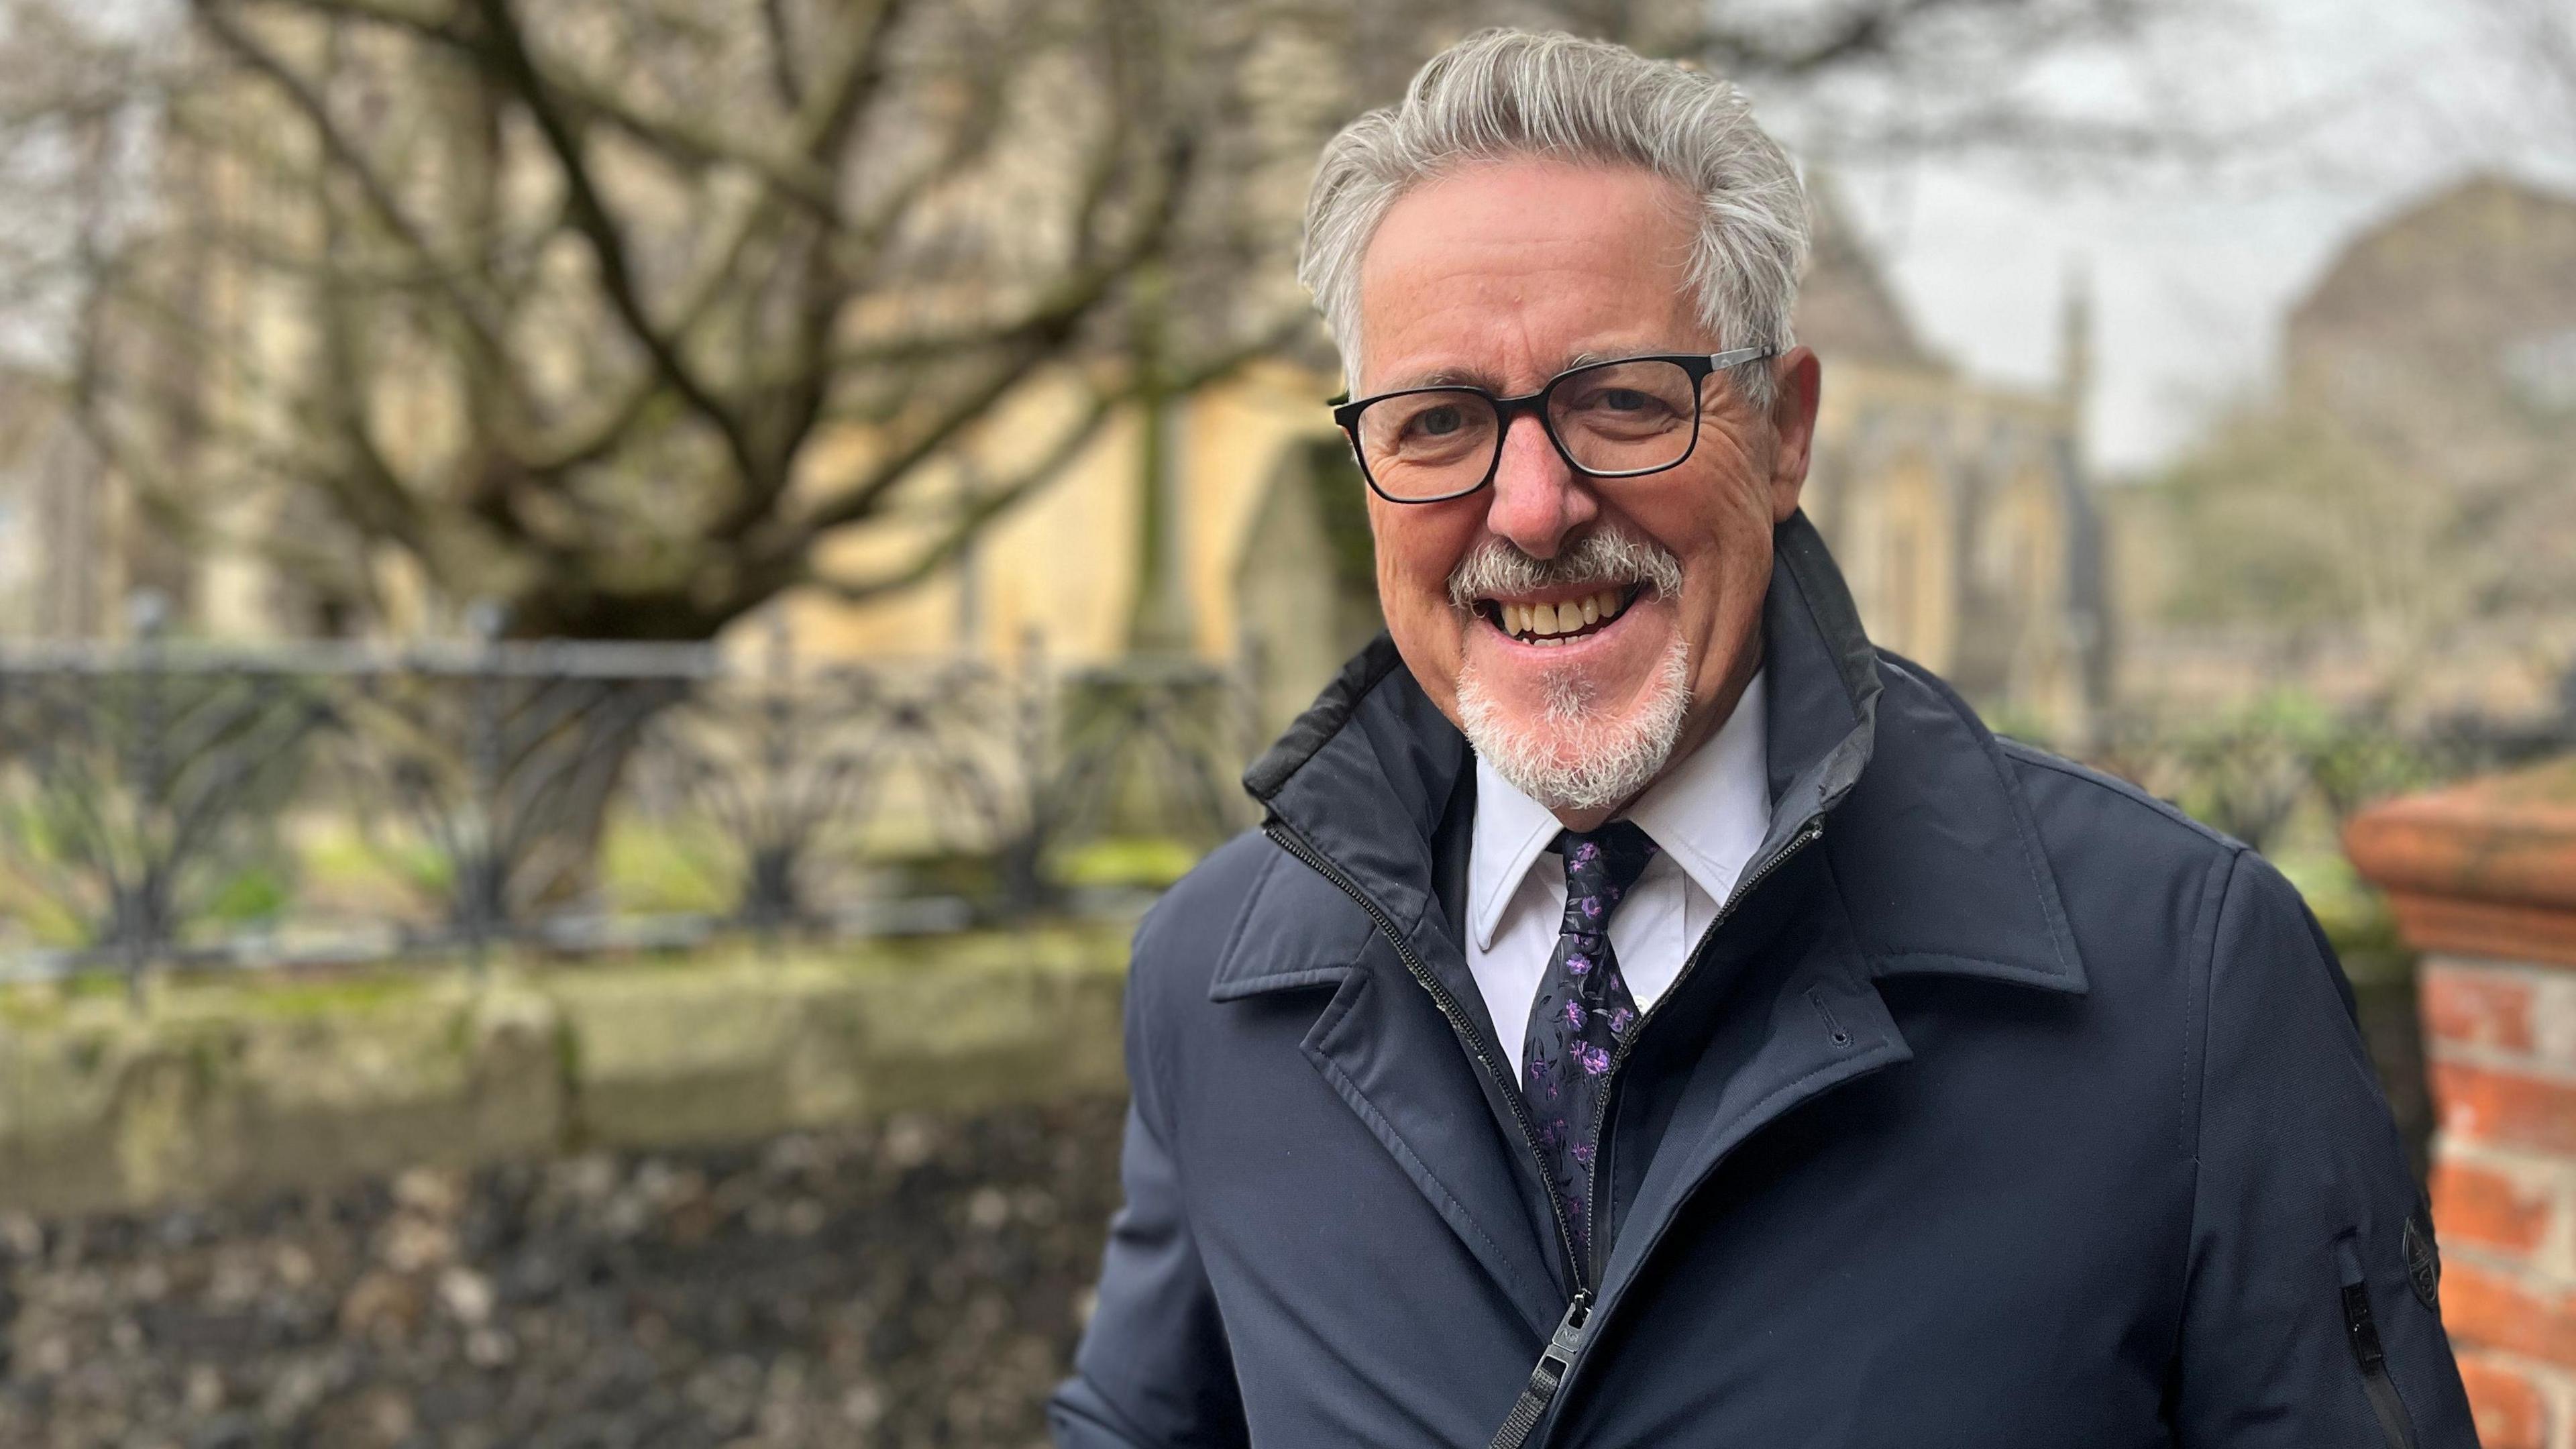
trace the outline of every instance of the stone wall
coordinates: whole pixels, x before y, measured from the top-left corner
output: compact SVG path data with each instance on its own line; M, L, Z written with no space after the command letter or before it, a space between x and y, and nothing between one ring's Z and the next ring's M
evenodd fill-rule
M59 1212L256 1195L406 1169L539 1159L589 1147L646 1148L747 1141L911 1109L953 1111L1122 1091L1118 1003L1126 932L1094 929L890 941L831 953L496 971L487 977L416 972L352 978L158 983L139 1012L118 994L23 990L0 997L0 1206Z
M1113 1207L1123 1101L1118 1006L1126 931L1103 929L890 942L833 953L359 977L159 983L138 1012L116 992L22 991L0 997L0 1446L159 1449L502 1449L642 1445L743 1449L886 1445L990 1449L1043 1442L1042 1397L1066 1370Z

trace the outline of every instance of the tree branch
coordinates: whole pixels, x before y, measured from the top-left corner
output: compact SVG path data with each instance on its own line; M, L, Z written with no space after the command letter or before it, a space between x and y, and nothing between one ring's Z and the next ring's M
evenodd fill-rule
M791 150L783 152L693 121L683 115L654 110L619 95L613 87L560 63L545 66L545 80L581 111L678 161L694 166L732 165L754 173L774 188L828 221L834 219L836 204L831 174Z
M1118 408L1134 401L1140 391L1133 383L1116 390L1095 390L1081 418L1039 458L1003 484L991 488L969 501L947 533L902 567L860 580L834 580L809 572L807 580L848 602L862 601L919 584L950 563L981 528L1052 480L1084 447ZM1168 395L1180 396L1209 386L1252 361L1271 354L1309 323L1301 311L1258 334L1251 340L1163 381Z
M760 479L785 466L762 458L755 451L739 416L701 379L680 355L675 341L657 328L643 302L620 229L597 189L576 126L557 101L533 59L507 0L478 0L486 31L482 53L528 108L564 176L569 217L590 246L599 270L602 289L628 331L652 358L661 375L719 435L744 481Z
M319 15L364 21L386 26L446 45L464 48L468 43L454 7L431 0L271 0L277 4Z
M1030 375L1110 291L1113 286L1162 246L1175 220L1193 152L1185 136L1170 137L1159 177L1160 190L1136 235L1117 254L1094 270L1095 283L1077 287L1072 294L1082 305L1039 310L1040 323L1015 353L874 468L866 478L838 500L821 507L800 531L810 536L867 517L903 478Z
M789 146L821 164L829 164L837 155L836 144L844 135L850 120L879 89L884 79L883 59L905 0L873 0L862 13L854 13L852 23L840 29L836 53L831 54L818 80L811 84L789 130Z
M811 553L806 554L809 570L803 581L819 587L846 602L861 602L918 585L952 562L970 541L991 521L1054 479L1091 440L1132 392L1096 393L1082 415L1041 457L1004 484L990 488L967 502L946 532L902 567L856 580L834 580L811 570Z
M519 452L524 465L533 473L553 475L594 462L611 452L664 388L666 379L658 367L648 365L642 373L617 390L608 402L585 419L528 442ZM706 262L681 288L672 326L673 335L688 336L708 316L748 249L768 208L756 199L744 204L729 236L721 244L710 248Z
M1679 37L1679 52L1704 57L1733 74L1755 73L1801 78L1871 60L1905 55L1914 28L1937 19L1983 13L1996 17L2017 44L2027 48L2061 38L2076 27L2121 23L2137 11L2136 0L2080 0L2074 13L2051 18L2030 0L1872 0L1842 10L1820 28L1799 29L1777 25L1706 26Z
M796 59L794 39L784 0L761 0L761 12L768 49L772 82L780 102L791 111L801 105L802 89Z
M350 178L376 218L404 248L418 258L488 362L508 366L508 354L501 341L499 327L478 302L453 280L456 274L403 209L369 159L333 120L321 95L302 77L248 33L218 0L195 0L195 10L215 39L251 69L280 89L314 128L326 152Z

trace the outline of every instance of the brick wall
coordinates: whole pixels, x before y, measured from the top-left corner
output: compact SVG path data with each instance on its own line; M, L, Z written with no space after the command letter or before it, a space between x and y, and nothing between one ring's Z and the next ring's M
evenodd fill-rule
M2436 955L2423 962L2420 979L2431 1085L2439 1116L2431 1186L2437 1235L2445 1255L2441 1299L2487 1449L2569 1449L2576 1444L2576 969Z
M2382 805L2354 820L2346 846L2363 874L2387 890L2405 935L2425 955L2419 971L2420 1006L2436 1125L2430 1180L2436 1234L2442 1249L2441 1305L2486 1449L2576 1449L2576 760L2536 771Z

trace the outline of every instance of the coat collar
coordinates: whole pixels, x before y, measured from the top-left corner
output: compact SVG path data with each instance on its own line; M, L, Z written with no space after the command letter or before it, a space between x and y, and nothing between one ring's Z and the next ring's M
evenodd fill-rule
M2085 991L2085 974L2034 824L1996 743L1962 701L1923 670L1873 649L1822 539L1800 512L1778 527L1764 622L1768 684L1768 771L1773 811L1758 863L1817 822L1866 975L1959 974L2066 992ZM1453 793L1472 773L1472 757L1459 731L1434 707L1383 633L1367 646L1243 778L1274 824L1299 838L1361 890L1401 933L1430 936L1424 955L1460 950L1432 891L1433 839ZM1285 920L1260 929L1265 903L1255 900L1209 987L1219 1001L1330 978L1353 964L1339 935ZM1316 958L1297 944L1329 941L1332 960Z

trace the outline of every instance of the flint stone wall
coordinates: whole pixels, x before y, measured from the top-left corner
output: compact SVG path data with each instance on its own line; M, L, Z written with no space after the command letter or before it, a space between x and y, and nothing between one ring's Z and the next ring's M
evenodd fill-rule
M1043 1395L1066 1370L1117 1194L1123 929L893 942L837 954L310 981L183 982L157 986L139 1014L116 994L26 990L0 996L0 1445L153 1449L459 1449L1041 1444Z
M0 1207L59 1213L250 1197L427 1166L460 1167L548 1158L569 1152L739 1143L905 1111L973 1112L990 1107L1123 1092L1118 1008L1126 933L1098 928L883 942L835 953L533 970L390 974L361 978L157 983L140 1013L116 994L24 989L0 997Z

